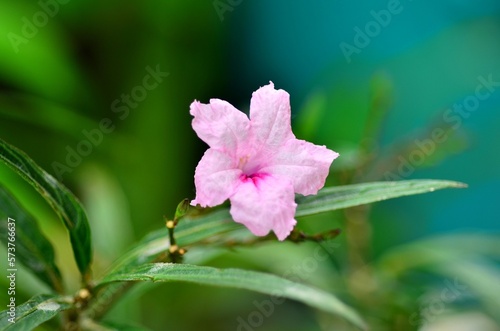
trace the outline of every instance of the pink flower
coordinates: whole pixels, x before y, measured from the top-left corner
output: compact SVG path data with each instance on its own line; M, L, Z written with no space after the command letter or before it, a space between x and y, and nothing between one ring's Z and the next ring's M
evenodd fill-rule
M296 139L291 129L291 113L288 93L283 90L275 90L272 82L253 93L250 105L250 118L225 101L211 98L209 105L194 101L190 107L190 112L194 117L192 125L198 136L210 146L197 166L195 174L196 198L191 204L211 207L221 204L229 198L231 203L230 212L235 222L244 224L254 235L263 236L273 230L279 240L283 240L289 235L296 223L294 217L297 206L294 193L305 195L316 194L324 185L331 164L338 154L322 146Z

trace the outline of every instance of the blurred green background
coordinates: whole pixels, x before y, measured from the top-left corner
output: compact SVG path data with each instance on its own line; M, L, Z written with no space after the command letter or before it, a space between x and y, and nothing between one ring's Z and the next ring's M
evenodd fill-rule
M298 1L273 0L159 1L47 1L3 0L0 4L0 130L1 138L20 148L77 194L89 212L96 251L94 271L97 276L131 244L150 231L163 226L162 215L171 216L180 200L194 197L193 175L196 164L206 148L190 127L189 104L195 99L206 102L211 98L224 99L246 112L252 92L269 81L291 93L294 131L299 138L326 145L342 155L333 165L328 185L391 179L430 178L457 180L470 184L467 190L445 191L376 204L372 209L354 210L299 221L302 228L311 232L339 227L344 231L330 261L303 281L334 291L358 308L376 330L416 330L426 320L430 331L433 323L488 323L492 325L467 330L498 330L499 299L490 297L500 282L498 237L500 208L500 132L500 40L500 2L491 0L469 1ZM245 292L174 284L138 287L109 316L140 323L154 330L237 330L239 317L246 319L262 296ZM65 231L38 195L12 172L1 165L0 179L40 221L42 228L57 248L58 259L70 290L77 290L78 282ZM316 246L283 243L220 253L206 263L211 265L252 268L282 274L311 254ZM257 330L349 330L349 326L293 302L285 302ZM410 319L430 306L428 296L444 287L443 281L458 281L471 290L436 313L413 324ZM44 288L24 271L20 296L27 298ZM91 139L83 132L96 132L102 120L107 118L115 130L93 136L98 143L84 144ZM485 100L473 99L484 80L491 81ZM68 152L80 148L86 155L68 167ZM445 141L432 141L435 129L446 135ZM153 71L161 72L156 81L144 79ZM441 256L432 255L437 246L447 253ZM346 57L345 44L356 50ZM463 261L467 268L457 266L456 261Z

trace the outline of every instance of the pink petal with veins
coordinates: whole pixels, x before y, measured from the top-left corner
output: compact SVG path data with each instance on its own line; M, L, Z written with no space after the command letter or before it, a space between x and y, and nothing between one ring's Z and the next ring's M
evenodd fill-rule
M236 167L233 159L224 153L220 151L211 148L207 150L198 165L195 172L196 199L192 201L192 205L200 205L203 207L220 205L231 196L233 195L239 183L239 178L243 172Z
M269 84L260 88L252 94L250 105L250 115L252 131L256 143L264 147L273 148L280 148L283 143L287 140L295 137L292 132L291 127L291 111L290 107L289 94L283 90L275 90L272 82Z
M316 194L324 185L329 172L330 166L333 161L339 154L328 149L324 146L318 146L303 140L291 139L282 146L277 153L273 155L271 160L269 161L270 165L264 167L259 170L273 175L286 178L292 182L295 192L304 195Z
M227 102L217 99L211 99L209 104L203 104L197 101L193 102L190 107L190 114L195 117L192 122L193 128L199 137L211 147L229 152L231 154L236 153L249 137L250 122L247 116L235 108Z

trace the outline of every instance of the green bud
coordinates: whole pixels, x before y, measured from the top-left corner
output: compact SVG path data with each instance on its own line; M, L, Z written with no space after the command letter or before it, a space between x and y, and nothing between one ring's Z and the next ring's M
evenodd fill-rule
M189 210L191 206L190 205L190 201L189 199L185 199L179 203L176 209L174 220L177 220L185 215Z

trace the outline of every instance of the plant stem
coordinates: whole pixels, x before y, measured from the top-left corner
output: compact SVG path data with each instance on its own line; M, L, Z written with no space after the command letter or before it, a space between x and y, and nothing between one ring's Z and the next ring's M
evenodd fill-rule
M120 283L114 283L104 287L95 295L95 299L91 301L89 305L83 314L87 318L94 320L99 320L112 308L119 298L121 298L130 288L136 284L136 282L124 282Z

